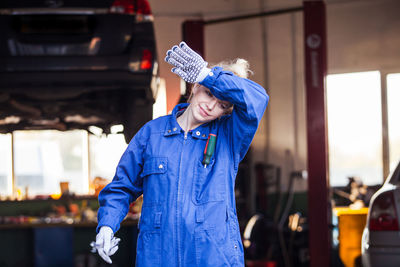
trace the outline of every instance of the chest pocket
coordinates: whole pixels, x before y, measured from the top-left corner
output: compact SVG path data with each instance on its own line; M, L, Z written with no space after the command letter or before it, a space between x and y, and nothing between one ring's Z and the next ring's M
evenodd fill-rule
M143 178L143 206L150 206L160 204L165 201L167 186L167 181L168 159L165 157L154 157L146 159L144 163L141 175L139 176Z
M198 161L194 169L192 202L197 205L204 204L210 202L223 201L225 197L225 176L217 171L215 167L215 160L216 159L212 158L210 164L204 167L201 160Z

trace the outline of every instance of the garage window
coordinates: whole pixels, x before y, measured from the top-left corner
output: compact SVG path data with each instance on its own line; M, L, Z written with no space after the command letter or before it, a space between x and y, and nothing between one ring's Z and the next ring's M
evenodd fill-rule
M127 145L122 134L101 135L101 137L90 135L85 131L77 130L64 132L50 130L46 131L16 131L12 134L0 134L0 199L12 196L23 198L27 195L31 198L41 195L61 194L61 185L68 183L69 192L79 195L94 194L96 189L93 183L95 179L103 184L109 182L113 177L119 160ZM12 174L14 170L14 181Z
M383 182L382 139L381 85L380 73L376 71L367 72L327 75L327 106L328 128L329 154L330 182L331 186L345 186L348 182L348 177L358 177L367 185L380 184Z
M91 193L94 193L93 188L94 190L98 183L102 183L110 181L113 177L118 163L123 153L127 147L123 134L111 134L107 136L105 135L97 136L93 135L89 135L90 167L90 177L94 183L91 187Z
M80 194L88 194L87 157L87 152L84 148L87 144L87 132L78 130L66 132L51 131L16 131L14 134L14 139L15 185L19 190L28 191L28 195L45 195L60 192L60 182L68 182L70 192Z
M1 134L0 137L0 196L2 196L11 195L12 189L12 182L11 177L12 175L10 165L11 167L11 134Z
M395 167L396 167L400 160L400 122L399 118L400 112L400 107L399 103L400 97L400 73L395 74L389 74L387 77L388 115L388 124L389 146L390 171L394 171Z

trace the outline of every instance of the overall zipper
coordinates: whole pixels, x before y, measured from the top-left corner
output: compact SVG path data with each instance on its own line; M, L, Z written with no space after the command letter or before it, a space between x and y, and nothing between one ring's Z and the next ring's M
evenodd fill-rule
M181 168L183 153L187 138L187 132L184 132L184 139L181 152L180 159L178 175L177 184L177 201L176 218L177 226L176 224L177 242L177 249L178 267L182 266L181 265L181 249L179 229L180 225L180 213L179 215L181 195L180 192L180 180L181 172L182 166Z

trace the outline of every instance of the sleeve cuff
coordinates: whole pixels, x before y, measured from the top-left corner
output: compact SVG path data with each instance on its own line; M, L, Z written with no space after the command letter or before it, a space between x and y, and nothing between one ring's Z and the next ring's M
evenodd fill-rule
M208 88L212 88L213 87L215 82L217 78L220 74L223 69L220 67L215 67L211 69L211 70L207 68L208 70L205 77L198 83Z
M120 214L112 214L108 213L101 216L97 216L99 217L98 224L96 228L96 232L98 233L99 229L103 226L107 226L111 228L115 234L119 230L120 226L120 222L124 219L122 218L121 220Z
M197 78L196 82L200 82L204 80L211 71L211 69L206 67L204 67L200 72Z

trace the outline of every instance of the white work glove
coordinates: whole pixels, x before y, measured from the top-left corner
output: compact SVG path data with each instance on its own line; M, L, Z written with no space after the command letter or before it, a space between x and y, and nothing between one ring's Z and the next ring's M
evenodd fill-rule
M93 254L94 252L95 254L96 250L103 260L110 264L112 263L110 256L114 255L115 253L118 249L118 244L120 241L120 239L115 237L113 231L110 227L106 226L102 226L99 231L99 232L96 237L96 242L91 242L92 250Z
M189 83L197 83L203 80L211 70L207 66L208 63L198 54L189 47L185 42L180 42L179 46L175 45L171 49L167 51L165 59L166 62L174 66L171 71L180 76L184 80Z

